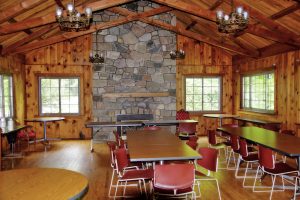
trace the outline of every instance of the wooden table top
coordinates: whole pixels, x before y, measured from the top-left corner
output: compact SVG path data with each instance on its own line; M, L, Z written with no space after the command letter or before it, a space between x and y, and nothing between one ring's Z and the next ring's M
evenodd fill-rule
M185 141L182 141L168 130L147 131L145 130L138 130L134 131L127 131L127 143L131 162L142 161L142 162L151 161L156 161L177 160L189 160L200 159L202 158L200 154L185 144Z
M102 127L127 127L131 126L134 127L138 126L142 126L144 124L141 121L137 122L138 121L132 122L134 121L130 121L128 122L89 122L85 123L85 124L87 128Z
M35 118L25 119L26 122L45 122L56 121L60 121L66 119L63 117L37 117Z
M229 134L232 134L264 146L270 148L275 151L291 157L299 157L300 155L300 138L293 136L279 133L265 129L253 126L249 127L225 127L217 128L217 130L225 132Z
M27 169L20 169L4 171L0 171L0 199L11 200L15 200L19 199L26 200L39 200L43 199L60 200L74 200L84 196L88 189L88 181L86 177L79 173L72 171L63 169L47 168L29 168Z
M210 118L220 118L221 119L230 118L239 117L237 115L227 114L204 114L203 117Z
M234 119L241 121L251 122L257 124L264 124L262 125L271 124L281 124L281 122L275 121L260 120L256 119L241 117L234 117Z
M1 126L0 129L2 129L2 133L3 135L8 134L15 132L17 132L25 128L30 127L29 125L19 125L14 124L6 126Z
M152 125L162 126L177 125L180 123L198 123L198 121L194 120L154 120L156 121L152 120L150 121L144 121L143 124L147 126Z

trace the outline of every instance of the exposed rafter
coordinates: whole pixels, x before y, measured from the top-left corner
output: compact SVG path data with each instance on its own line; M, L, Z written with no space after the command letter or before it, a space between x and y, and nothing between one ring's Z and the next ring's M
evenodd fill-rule
M102 23L98 25L95 25L91 26L89 30L78 32L66 32L62 34L51 37L34 43L27 44L23 46L16 48L14 52L12 53L20 53L28 51L42 47L50 45L67 40L95 32L95 31L105 29L116 26L133 21L135 21L141 18L147 17L170 11L171 9L167 7L160 7L141 13L136 13L128 15L112 21Z
M271 19L275 20L287 15L292 13L299 9L300 9L300 3L298 2L296 2L296 3L278 12L274 14L270 17Z
M184 29L189 30L194 27L197 23L197 21L193 21Z
M56 20L55 16L55 12L53 12L42 17L32 18L27 19L22 21L23 22L19 22L12 24L4 25L0 27L0 35L12 33L20 31L27 29L31 29L32 28L37 27L51 23L55 22ZM87 4L86 7L90 7L94 11L100 10L119 5L126 3L132 2L134 0L113 0L115 1L109 0L103 0L99 1ZM78 6L80 7L76 7L77 11L82 12L84 8L83 6Z
M214 10L222 4L224 0L217 0L210 8L211 12L212 11Z
M227 44L223 44L219 42L208 37L203 36L197 33L191 31L185 30L185 27L177 22L177 26L176 27L158 20L152 19L145 17L144 18L140 18L139 20L152 25L157 26L164 29L183 35L193 39L207 43L227 50L232 51L236 53L254 57L256 55L249 55L249 52L246 51L240 48ZM110 11L121 14L122 15L128 15L133 13L127 10L128 9L118 8L111 8Z
M62 8L63 8L64 11L66 9L64 5L63 5L61 0L55 0L55 1L57 5L58 6Z
M22 13L27 10L32 8L46 1L47 0L25 0L20 3L16 4L15 4L12 6L3 10L1 8L0 13L0 24Z
M185 1L173 0L151 0L154 2L168 6L182 11L199 17L204 18L211 21L215 21L215 13L209 10L203 8L195 4L189 3L183 2Z

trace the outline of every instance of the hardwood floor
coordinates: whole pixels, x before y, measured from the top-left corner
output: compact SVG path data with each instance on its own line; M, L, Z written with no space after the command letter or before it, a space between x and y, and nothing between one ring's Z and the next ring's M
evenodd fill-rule
M95 151L91 154L89 147L90 141L86 140L67 140L65 141L59 141L53 142L50 148L45 151L43 146L40 144L37 145L35 151L29 152L24 158L11 160L11 159L4 160L3 165L4 170L9 170L13 167L18 168L46 167L51 168L63 168L80 172L89 178L89 192L85 195L84 200L97 200L108 199L107 195L110 182L111 172L108 149L105 143L99 144L95 144ZM234 171L223 170L219 170L217 174L221 190L221 195L223 200L238 200L245 199L254 200L269 199L269 193L253 193L251 189L243 189L241 185L242 181L234 178ZM218 200L216 187L214 182L206 181L201 183L201 189L202 195L201 199L206 200ZM273 195L273 200L279 200L290 199L292 196L292 191L287 190L283 192L275 192ZM200 138L200 146L207 146L207 142L205 138ZM264 181L270 183L269 178Z

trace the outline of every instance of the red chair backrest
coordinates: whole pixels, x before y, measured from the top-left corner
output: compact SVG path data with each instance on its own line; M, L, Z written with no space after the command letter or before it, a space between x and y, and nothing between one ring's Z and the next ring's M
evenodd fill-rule
M291 130L281 130L280 133L294 136L296 135L295 131Z
M247 142L246 141L245 139L241 139L240 137L239 141L240 151L240 155L243 157L247 157L249 155Z
M196 150L197 146L198 145L196 141L188 141L185 143L193 149Z
M269 148L264 147L260 145L259 146L259 163L261 166L261 167L269 169L274 169L275 165L274 155L273 154L271 149Z
M207 132L208 136L208 140L209 144L213 145L217 144L216 139L216 134L215 130L208 130Z
M202 159L197 160L198 165L199 165L210 171L212 171L216 172L217 171L218 159L218 150L213 148L203 147L198 149L198 153L202 155Z
M263 126L264 129L265 127L265 129L273 131L278 132L280 128L277 124L267 124Z
M186 120L190 119L190 117L189 112L184 110L185 109L180 109L182 110L177 111L176 116L176 120Z
M154 130L152 131L156 130L158 130L162 129L158 126L148 126L143 128L145 129L143 130Z
M234 135L230 135L230 139L231 147L233 150L234 151L238 151L240 147L239 146L239 140L238 136Z
M125 167L128 167L129 163L126 150L123 148L119 148L121 149L116 149L114 152L115 157L116 161L116 168L119 174L120 173L121 173Z
M196 136L191 136L190 138L189 136L189 141L193 141L197 142L198 141L198 137Z
M179 123L178 130L178 132L184 133L183 132L191 134L194 134L196 131L196 124L194 123Z
M193 164L169 164L165 165L156 165L154 169L154 188L157 188L171 190L176 190L190 188L193 186L195 174L195 169Z

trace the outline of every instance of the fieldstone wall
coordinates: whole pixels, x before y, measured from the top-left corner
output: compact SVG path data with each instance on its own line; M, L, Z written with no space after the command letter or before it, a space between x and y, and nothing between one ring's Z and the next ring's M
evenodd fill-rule
M96 35L93 33L93 49L96 49L96 41L98 46L98 54L102 53L105 58L105 64L94 66L93 87L93 111L94 121L116 121L116 114L153 114L155 119L175 119L176 113L176 61L169 58L169 51L176 49L176 34L138 21L103 30L99 32L96 40ZM103 94L112 93L130 93L133 92L169 92L170 96L162 97L111 98L103 97ZM141 12L157 7L157 5L146 1L139 1L134 3L125 5L125 8ZM119 15L106 11L93 14L93 20L99 23L114 20ZM165 13L153 17L170 24L175 24L176 20L175 16L169 13Z

